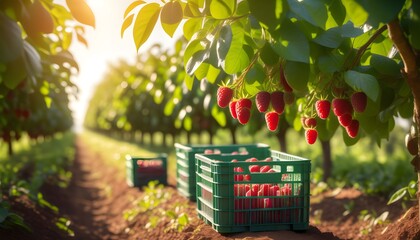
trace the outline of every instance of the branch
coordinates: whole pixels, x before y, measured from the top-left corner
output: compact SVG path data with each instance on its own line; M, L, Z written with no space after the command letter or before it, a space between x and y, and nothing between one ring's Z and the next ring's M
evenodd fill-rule
M404 64L404 72L406 75L408 83L412 90L414 95L420 97L420 80L419 73L417 69L416 57L414 52L410 44L404 34L402 30L398 20L394 20L388 23L389 35L390 38L399 52L401 57Z
M351 68L352 68L359 64L361 58L364 53L367 49L373 42L376 38L382 34L387 28L386 24L385 26L384 24L382 27L377 30L376 31L369 39L366 43L359 48L356 54L356 56L351 66Z

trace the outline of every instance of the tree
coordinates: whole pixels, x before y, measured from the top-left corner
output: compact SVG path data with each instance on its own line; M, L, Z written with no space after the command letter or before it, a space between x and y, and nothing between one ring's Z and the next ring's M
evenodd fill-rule
M84 38L84 25L95 26L95 20L92 12L84 0L67 0L65 5L55 3L51 0L24 0L20 1L1 1L0 6L0 132L3 140L8 144L9 154L13 154L12 142L19 139L22 133L28 133L30 137L49 136L57 132L64 131L70 129L73 123L71 112L68 105L70 97L75 97L78 91L77 87L72 81L72 76L78 72L78 66L69 49L74 35L82 43L87 44Z
M327 141L337 129L342 129L344 144L349 145L356 144L360 138L368 136L376 140L379 145L381 139L387 139L395 124L395 117L413 118L413 128L417 131L420 120L420 82L418 56L420 45L420 3L416 1L321 0L281 0L260 2L256 0L239 1L233 0L222 1L214 0L177 0L158 3L146 3L142 1L134 1L127 9L122 27L122 33L133 24L133 38L138 49L146 41L158 20L167 34L171 36L178 26L183 22L183 33L188 42L184 55L184 61L186 73L185 83L191 88L195 78L202 79L219 72L223 71L233 77L228 86L234 89L234 99L253 97L262 90L289 92L295 98L294 103L287 107L282 116L297 130L304 128L308 142L313 143L318 138L322 141ZM407 141L415 148L412 152L415 156L412 163L420 178L419 136L414 135ZM332 106L332 113L327 117L318 115L318 100L327 100ZM305 121L301 124L300 117L317 119L317 124L308 126ZM330 113L330 109L323 107L324 111Z

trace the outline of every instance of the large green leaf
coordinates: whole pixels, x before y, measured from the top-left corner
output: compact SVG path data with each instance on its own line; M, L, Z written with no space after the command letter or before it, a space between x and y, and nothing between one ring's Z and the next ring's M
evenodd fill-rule
M201 29L202 25L203 18L191 18L193 19L189 19L184 23L183 28L183 32L184 36L187 40L191 40L192 36Z
M124 18L126 18L129 13L135 8L140 5L145 3L146 2L141 0L137 0L133 2L126 8L124 15Z
M216 19L226 19L232 16L235 10L236 6L236 0L212 0L210 3L210 12L212 16Z
M219 34L219 38L217 40L217 53L218 57L221 62L225 59L231 45L232 41L232 36L233 38L232 31L230 25L226 25L222 27Z
M247 53L243 47L244 35L244 31L243 26L238 22L236 22L231 25L232 35L232 39L230 47L226 56L224 64L222 62L222 66L226 73L231 74L235 74L240 72L248 66L250 61L249 57Z
M283 1L279 0L273 1L266 1L262 4L260 0L248 0L249 8L251 13L260 23L264 25L268 28L273 30L276 29L279 24L279 20L282 16L285 11L284 10Z
M377 101L379 96L380 87L376 78L370 74L366 74L351 70L345 72L344 77L346 83L350 86L356 91L363 91L368 97L374 101Z
M160 16L162 28L171 38L173 35L180 23L183 18L183 12L181 4L177 1L173 1L175 2L170 2L166 3L163 7Z
M221 69L219 68L214 67L211 65L209 65L208 71L206 77L208 81L208 82L213 83L211 84L215 83L215 82L221 71Z
M341 0L331 0L327 7L328 9L328 18L326 24L326 29L342 25L344 21L346 16L346 12L345 8L342 3Z
M16 88L21 81L26 77L27 77L27 71L25 65L25 61L22 52L20 57L12 61L9 61L6 65L6 70L2 75L3 81L6 86L10 89L12 89Z
M279 62L279 57L273 49L270 43L266 42L262 49L261 48L260 56L261 60L266 64L271 65L273 65Z
M373 54L378 54L387 57L391 51L393 46L393 41L388 38L383 38L383 40L379 42L375 42L371 44L370 52Z
M211 114L215 120L216 120L219 125L223 127L226 126L226 116L224 112L215 104L212 106L211 113Z
M190 41L187 46L184 53L184 66L186 66L188 62L189 62L191 57L197 52L205 49L203 43L202 45L202 41L199 39L195 39L197 40Z
M372 56L370 62L372 67L378 72L382 74L396 77L400 76L400 68L398 64L393 60L387 57L375 54L372 54Z
M282 25L278 33L279 38L273 46L274 49L279 55L287 60L301 62L305 63L309 63L309 57L310 53L308 40L305 35L297 26L297 25L289 21L285 21Z
M23 50L23 42L19 25L14 21L13 21L8 17L1 11L0 12L0 54L0 62L7 62L16 60L22 54Z
M340 54L338 51L333 51L335 52L332 52L327 55L323 55L319 57L317 62L318 64L319 69L323 72L327 73L331 73L338 72L343 66L345 60L345 56Z
M323 46L331 48L338 48L341 44L343 40L343 39L341 35L341 28L339 27L333 27L335 28L331 28L317 36L313 41Z
M196 51L188 61L185 67L186 72L190 75L194 74L194 73L200 66L204 61L208 59L209 55L209 53L208 49L204 50L201 50L197 52Z
M37 77L41 76L42 71L41 58L37 51L35 50L33 46L28 43L29 42L24 41L24 42L25 61L28 74L32 76L33 77Z
M346 9L347 14L349 18L356 26L360 26L364 24L367 20L368 18L368 14L364 8L355 0L343 0L342 2Z
M288 83L295 90L300 91L304 91L307 89L307 85L309 78L310 71L310 67L309 64L304 63L300 62L287 61L284 66L284 73Z
M368 22L371 26L376 27L381 23L387 23L398 17L398 14L402 8L406 0L357 0L364 8L369 15Z
M417 49L420 49L420 30L419 32L420 26L420 1L412 1L411 11L409 14L409 21L408 26L410 34L409 33L409 38L411 45Z
M315 0L288 0L289 6L290 6L290 10L298 16L310 23L321 28L325 29L327 18L328 16L326 7L323 1Z
M144 44L151 34L158 19L161 7L158 3L152 3L145 5L139 12L134 23L133 34L134 39L137 50Z

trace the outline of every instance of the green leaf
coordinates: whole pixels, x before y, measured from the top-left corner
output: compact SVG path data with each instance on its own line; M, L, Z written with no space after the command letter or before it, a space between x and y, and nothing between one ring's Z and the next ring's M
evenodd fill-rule
M200 66L204 61L208 59L209 55L209 51L207 50L201 50L197 52L193 54L193 55L188 61L185 67L187 74L192 75Z
M341 35L341 28L339 27L333 27L335 28L331 28L317 36L313 41L323 46L331 48L338 48L341 44L343 40L343 39Z
M364 24L367 20L368 18L368 14L362 6L355 0L343 0L342 2L346 9L347 14L350 19L356 26L360 26Z
M235 10L236 6L236 0L212 0L210 3L210 12L212 16L216 19L226 19L232 16Z
M220 111L219 106L218 108L217 104L213 104L211 111L211 114L215 120L216 120L219 125L223 127L226 126L226 116L224 112L222 111Z
M388 38L384 38L383 41L380 42L376 42L372 43L370 51L372 54L376 54L381 55L387 57L391 51L391 50L393 46L393 41Z
M389 22L398 17L398 13L400 12L406 0L387 0L375 1L370 0L366 1L359 1L364 8L369 13L368 22L370 26L377 27L381 23L385 24Z
M217 53L219 61L222 62L224 61L229 50L232 42L232 36L233 38L232 31L230 25L226 25L222 27L219 34L219 38L217 40Z
M405 196L407 195L407 187L404 187L398 190L392 195L387 204L389 205L395 202L396 202L401 199Z
M280 36L278 40L273 46L274 49L279 55L287 60L301 62L305 63L309 63L309 59L310 53L308 40L304 34L297 26L297 25L289 21L282 24L278 34Z
M202 13L200 11L200 7L197 3L190 1L188 1L185 7L184 12L184 16L187 17L191 17L189 18L193 19L202 15Z
M32 77L37 77L41 76L42 72L41 58L37 51L36 51L32 45L31 45L26 41L24 41L25 60L27 72Z
M146 5L139 11L139 12L136 18L133 29L133 35L137 50L144 44L151 34L158 19L160 11L160 5L157 3L151 3Z
M245 78L247 83L249 84L253 84L254 82L258 82L262 83L266 79L266 75L264 70L262 66L258 64L255 64L249 71L246 75Z
M191 131L192 127L192 121L191 117L187 116L184 118L183 125L185 130L187 131Z
M363 30L360 28L354 27L354 24L350 21L343 25L342 24L341 31L341 36L343 37L350 38L354 38L359 36L363 34Z
M244 30L242 26L239 22L236 22L231 25L232 33L232 41L228 52L226 56L224 64L222 62L222 66L226 73L231 74L235 74L240 72L248 66L250 61L247 52L243 48L244 34Z
M307 85L309 78L310 71L310 67L309 64L299 62L287 61L284 66L284 73L288 83L295 90L300 91L304 91L307 89Z
M318 66L321 71L327 73L331 73L338 72L342 67L345 61L345 56L340 54L341 53L335 51L333 52L332 52L327 55L320 56L318 59Z
M95 17L91 9L85 0L66 0L67 5L70 10L71 13L75 19L81 23L92 26L94 29L95 27Z
M178 223L182 226L186 226L189 222L189 220L187 214L183 213L182 212L178 218Z
M269 29L276 29L280 22L281 21L278 21L282 16L284 12L283 1L278 0L274 1L266 1L262 5L260 0L248 0L249 8L251 13L260 23L264 25Z
M323 3L322 1L316 0L288 0L289 5L291 11L306 21L315 26L317 26L323 29L325 29L327 18L327 11L326 7Z
M162 8L160 17L161 19L161 23L163 24L172 25L176 24L177 25L180 23L183 18L183 12L181 4L177 1L170 1L165 4Z
M183 26L183 32L184 36L187 40L191 40L192 36L201 29L203 18L193 18L186 21Z
M194 81L194 77L192 74L191 76L187 74L186 75L184 81L188 89L188 90L192 90L193 85ZM165 107L165 111L166 113L166 109Z
M6 70L2 75L3 81L6 86L10 89L12 89L16 88L21 81L27 77L27 70L24 66L25 66L25 62L23 58L24 57L21 57L7 63L6 66Z
M199 80L201 80L207 76L205 75L207 75L210 64L204 62L200 64L200 65L194 72L195 77Z
M23 42L19 25L14 21L13 21L8 17L1 11L0 12L0 54L0 62L8 62L16 60L22 54L23 50Z
M346 16L346 12L345 8L342 3L341 0L332 0L328 6L327 5L328 11L327 10L328 16L328 18L326 24L326 29L332 28L333 27L340 26L342 25L344 21Z
M145 3L145 1L137 0L139 1L135 1L130 4L126 9L124 14L124 18L126 18L129 13L135 8L140 5Z
M360 128L359 131L358 135L354 138L349 137L345 129L343 128L342 127L342 132L343 140L346 146L352 146L354 145L359 141L361 133L360 132Z
M262 49L261 50L260 57L263 62L268 65L273 65L279 62L279 57L277 54L273 49L270 43L266 42Z
M134 17L134 14L132 14L126 18L125 19L121 27L120 33L121 37L122 38L126 29L131 25Z
M408 15L409 17L408 28L410 33L409 36L409 40L412 46L416 48L416 49L420 49L420 30L419 32L420 26L420 2L418 1L412 1L411 11Z
M209 82L213 84L214 84L221 71L221 69L214 67L211 65L209 65L208 71L206 77Z
M346 72L345 71L344 78L346 83L350 86L356 91L362 91L372 100L376 102L378 100L380 87L375 77L371 75L358 72L356 71L350 70Z
M205 49L200 39L196 39L189 42L185 50L184 55L184 66L187 66L187 63L192 60L191 59L193 55L200 51L205 50Z
M181 22L174 24L169 25L171 24L161 23L162 27L164 30L168 35L168 36L173 37L174 34L178 27L180 23Z
M374 54L373 53L370 62L372 67L378 72L382 74L396 77L400 76L400 68L398 64L393 60L389 58L380 55Z

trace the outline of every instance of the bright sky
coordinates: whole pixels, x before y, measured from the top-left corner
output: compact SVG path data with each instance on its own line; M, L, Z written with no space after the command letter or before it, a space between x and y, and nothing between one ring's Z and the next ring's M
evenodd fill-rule
M92 94L96 85L101 81L104 74L109 63L117 62L117 60L122 58L134 61L137 51L133 40L131 27L126 30L123 38L120 37L120 31L124 13L127 6L135 0L86 0L94 13L96 20L96 28L86 27L86 38L90 47L86 48L83 44L74 41L71 47L71 51L79 64L80 71L78 75L74 78L74 82L79 86L79 98L77 102L72 102L71 107L74 112L76 130L81 130L85 113ZM180 36L180 28L175 34L173 39L166 35L160 27L159 22L155 25L159 27L158 31L154 31L148 41L139 49L139 55L146 50L154 43L160 43L166 48L172 47L177 36Z

